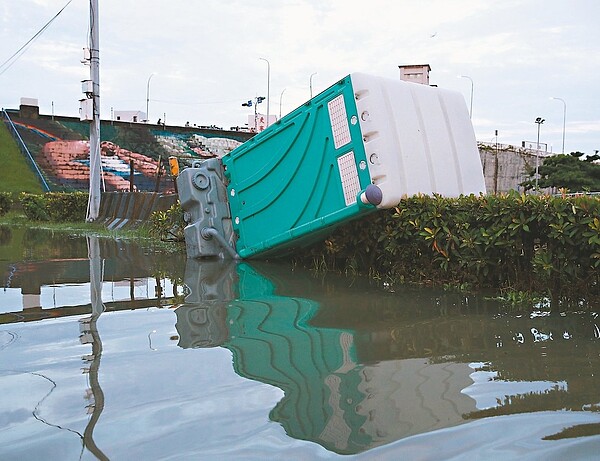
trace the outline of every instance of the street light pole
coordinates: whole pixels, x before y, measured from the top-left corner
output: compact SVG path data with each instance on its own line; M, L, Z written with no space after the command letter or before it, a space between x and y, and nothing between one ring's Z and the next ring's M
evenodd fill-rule
M546 119L540 118L542 117L537 117L534 122L538 125L537 132L537 140L536 159L535 182L535 186L536 192L538 189L538 182L539 160L539 146L540 132L541 124L543 124L545 120Z
M469 116L471 120L472 118L473 104L474 84L473 80L470 76L464 75L462 75L459 77L469 79L471 83L470 101L470 105Z
M312 80L313 76L317 74L317 72L315 72L311 74L309 79L310 97L312 100L313 94Z
M551 99L558 100L562 102L564 107L563 110L563 122L562 143L562 154L566 153L565 152L565 141L566 121L566 116L567 106L565 100L561 98L556 97L552 97Z
M494 194L497 194L498 184L498 131L496 128L495 133L495 152L494 173Z
M269 126L270 102L270 63L267 59L263 58L259 58L259 59L264 61L267 63L268 69L267 93L267 127Z
M260 96L255 98L254 101L250 100L249 100L241 105L244 107L250 107L254 106L254 129L256 133L257 131L257 106L265 100L265 97Z
M279 108L279 119L281 119L282 115L282 99L283 95L286 90L286 88L284 88L281 93L280 95Z
M150 118L149 115L149 94L150 82L155 73L152 73L149 77L147 81L146 109L146 122L148 122Z

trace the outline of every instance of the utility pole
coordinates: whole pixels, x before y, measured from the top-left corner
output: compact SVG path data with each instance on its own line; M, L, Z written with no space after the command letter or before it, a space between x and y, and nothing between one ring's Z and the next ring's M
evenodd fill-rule
M90 125L90 166L89 195L86 221L94 221L98 218L101 198L101 165L100 142L100 100L99 77L99 25L98 0L90 0L90 76L92 83L93 115L93 119Z

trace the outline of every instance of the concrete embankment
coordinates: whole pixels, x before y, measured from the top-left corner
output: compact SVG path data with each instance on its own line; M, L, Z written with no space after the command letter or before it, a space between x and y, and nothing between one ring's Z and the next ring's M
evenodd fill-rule
M150 192L105 192L102 195L98 222L104 222L108 229L116 230L116 229L136 227L149 219L152 213L156 211L167 211L177 200L177 194L165 194Z

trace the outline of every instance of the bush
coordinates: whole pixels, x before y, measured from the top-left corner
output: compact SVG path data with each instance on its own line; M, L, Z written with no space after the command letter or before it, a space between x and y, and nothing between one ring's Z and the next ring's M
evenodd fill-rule
M318 261L319 266L386 277L390 280L405 280L419 283L460 284L464 283L481 287L510 287L515 289L549 291L556 293L567 291L598 292L600 283L600 199L589 196L563 197L521 195L515 192L503 195L465 196L458 198L446 198L438 196L414 196L402 200L395 209L382 211L339 228L324 242L311 248L308 254L296 256L305 264Z
M58 222L71 222L84 221L86 217L89 194L83 192L61 193L49 193L45 194L47 201L47 210L51 221Z
M149 222L149 231L152 236L159 238L164 241L184 241L184 229L186 225L184 218L184 214L179 201L178 201L165 211L157 211L152 213Z
M88 198L88 194L83 192L75 192L71 193L61 192L50 192L45 194L38 194L22 193L20 196L20 202L25 214L30 220L39 221L68 222L75 222L85 220Z
M46 210L46 203L42 194L20 193L19 199L22 208L27 218L34 221L49 221L49 216Z
M0 216L1 216L7 213L11 209L13 202L12 194L7 192L0 192Z

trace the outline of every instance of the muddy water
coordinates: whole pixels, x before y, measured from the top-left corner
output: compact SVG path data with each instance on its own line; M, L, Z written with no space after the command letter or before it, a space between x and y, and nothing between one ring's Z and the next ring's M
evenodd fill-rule
M274 263L230 263L187 261L184 256L153 252L129 242L18 229L0 228L0 429L0 459L232 459L498 459L595 459L600 451L600 332L597 305L568 309L544 304L511 306L482 297L424 289L386 290L360 279L313 273Z

